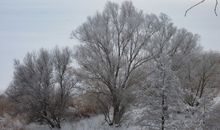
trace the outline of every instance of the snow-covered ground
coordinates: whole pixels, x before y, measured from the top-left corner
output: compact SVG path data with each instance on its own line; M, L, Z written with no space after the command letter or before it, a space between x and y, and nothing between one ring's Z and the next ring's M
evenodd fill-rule
M212 109L209 114L211 115L206 121L207 128L208 127L211 129L216 130L220 130L220 96L217 97L213 99L214 103L212 107Z
M220 96L218 96L213 99L214 103L213 106L215 106L219 104L220 104Z
M90 118L84 119L83 119L77 122L71 122L63 124L62 129L60 130L145 130L145 128L143 128L136 126L124 126L116 128L117 127L113 127L107 126L109 125L104 122L104 117L101 115L93 117ZM128 121L135 122L139 116L143 114L143 110L145 109L134 109L129 113L132 118ZM44 126L35 124L31 124L26 127L27 130L51 130L48 126ZM220 113L220 109L216 109L216 108L220 108L220 96L218 97L216 97L213 101L213 110L212 112L216 113ZM208 125L210 124L209 128L213 128L211 127L217 128L218 124L220 124L220 120L219 116L215 117L214 118L214 122L211 118L207 120L209 124L206 125ZM217 121L216 118L219 118ZM57 129L52 129L55 130Z
M67 122L63 124L62 125L62 129L58 129L61 130L146 130L145 128L137 127L139 126L126 125L119 127L112 127L105 123L104 118L102 115L98 115L90 118L83 119L79 121L75 122ZM55 129L51 129L49 126L45 125L39 125L35 123L27 125L25 125L18 119L13 119L8 116L4 116L6 117L0 117L0 130L57 130ZM214 103L212 111L210 113L212 116L206 120L206 124L209 129L212 130L220 130L219 123L220 125L220 96L218 97L216 97L213 101ZM128 122L135 122L139 116L143 114L144 109L133 109L128 114L131 116L130 117Z
M90 118L81 120L77 122L71 123L67 123L63 124L62 129L60 130L142 130L142 129L137 127L131 126L126 126L115 128L116 127L111 127L104 123L106 122L103 121L104 117L102 116L97 116ZM42 126L34 124L31 124L26 127L27 130L52 130L47 126ZM55 130L57 129L52 129Z

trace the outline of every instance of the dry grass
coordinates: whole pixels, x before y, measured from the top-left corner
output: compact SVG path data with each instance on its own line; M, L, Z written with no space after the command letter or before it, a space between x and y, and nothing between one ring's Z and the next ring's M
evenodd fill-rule
M3 117L5 113L6 114L11 114L14 110L15 107L14 107L13 103L10 102L5 95L0 95L0 116Z
M70 111L69 112L67 115L72 116L73 121L74 120L78 120L79 119L91 117L91 116L96 115L100 113L100 111L98 107L97 103L93 96L87 93L82 95L81 95L78 97L73 99L69 104Z
M14 104L11 102L9 100L5 95L0 95L0 130L25 130L24 125L23 126L24 122L24 117L23 117L19 115L13 115L15 110L14 108L15 108ZM23 121L23 124L22 122Z

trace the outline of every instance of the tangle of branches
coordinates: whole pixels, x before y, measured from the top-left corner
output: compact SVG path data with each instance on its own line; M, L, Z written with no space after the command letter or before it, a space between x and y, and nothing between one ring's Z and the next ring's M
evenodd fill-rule
M201 1L195 4L186 10L184 16L186 16L189 11L195 7L205 2L207 0L201 0ZM215 4L214 11L215 15L218 16L217 11L218 4L218 0L215 0Z

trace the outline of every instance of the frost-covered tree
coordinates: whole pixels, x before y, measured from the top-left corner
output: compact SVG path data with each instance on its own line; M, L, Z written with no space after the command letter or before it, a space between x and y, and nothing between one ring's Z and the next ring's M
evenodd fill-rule
M148 106L147 104L148 110L147 108L146 116L150 117L146 117L149 122L145 124L149 126L152 122L152 127L156 127L161 129L162 130L166 129L177 128L179 121L178 117L176 115L181 112L181 108L184 106L182 100L182 94L180 83L178 78L175 74L175 72L171 70L170 61L167 57L161 56L157 61L155 65L156 66L155 71L150 77L152 78L150 80L151 86L148 86L147 92L146 94L146 98L148 98L147 102ZM172 123L175 121L174 125Z
M71 98L73 89L76 88L76 84L78 83L78 79L75 78L74 70L72 66L72 53L70 49L69 48L59 49L57 46L53 51L51 55L52 55L53 68L53 76L55 92L54 97L53 106L51 111L53 112L53 115L58 125L60 125L61 122L64 117L65 110L68 108L68 102Z
M181 82L181 85L184 91L184 94L183 99L187 108L186 111L185 115L187 118L185 124L186 122L189 126L196 127L205 125L205 121L208 115L207 115L212 108L213 102L213 98L217 96L219 87L219 54L214 52L205 52L200 50L193 54L189 55L189 56L178 73L178 76Z
M42 49L37 53L28 53L25 57L22 63L16 59L15 63L15 67L13 80L7 91L9 98L16 103L18 107L21 111L19 111L25 113L29 116L29 121L46 123L52 127L61 128L60 124L63 117L67 103L71 93L72 88L76 85L76 81L70 67L71 61L71 54L69 49L60 50L56 48L53 54L49 53L46 49Z
M212 89L218 87L219 81L218 83L219 71L219 55L218 53L210 52L200 52L196 54L195 54L189 58L183 66L184 66L180 71L179 75L182 82L183 86L186 91L186 97L185 102L191 106L198 106L199 104L198 100L203 97L203 96L206 92L208 89Z
M84 85L94 90L100 103L107 121L109 125L120 124L133 95L135 95L135 88L140 88L140 86L144 86L147 94L145 95L149 110L146 119L153 117L152 121L162 129L169 128L180 128L180 124L185 125L177 115L179 113L183 114L185 109L186 101L185 97L188 91L195 90L198 92L196 97L202 97L206 87L206 83L202 85L201 80L192 80L192 82L188 82L186 78L187 76L187 66L194 67L197 69L192 69L192 73L196 75L192 78L198 78L197 72L199 74L206 70L206 66L200 65L190 66L197 63L197 60L191 60L198 55L201 56L201 49L198 43L199 36L189 32L185 29L177 29L166 15L162 14L159 17L153 14L145 14L134 7L131 2L126 1L120 6L117 4L110 2L107 3L103 12L97 12L97 14L91 17L88 17L87 21L74 31L72 36L81 42L75 55L75 57L80 67L78 74L83 80ZM211 61L198 60L202 63L207 63L208 67ZM200 87L194 87L192 86L198 82ZM112 119L111 116L111 106L113 109ZM179 123L178 127L172 122ZM153 116L148 115L151 112Z
M151 74L147 78L146 84L142 86L145 88L145 93L144 98L145 96L146 106L145 115L140 119L140 123L145 126L147 126L151 128L165 130L163 129L183 128L184 122L183 124L181 116L185 116L182 113L184 112L185 108L183 100L183 96L184 92L182 86L181 81L178 76L178 72L184 67L183 65L189 57L199 49L198 43L198 36L191 33L184 29L178 29L170 22L169 18L165 15L160 15L161 19L164 19L163 25L167 25L162 27L159 32L157 32L155 36L152 40L152 53L159 52L155 58L149 63L150 68L147 69L153 70Z
M110 95L111 102L113 109L113 117L109 123L110 124L120 124L123 115L126 109L128 101L127 100L129 89L137 84L146 77L146 73L141 69L144 64L152 59L155 56L149 53L151 44L151 40L154 36L156 32L160 29L163 24L161 24L162 19L161 19L154 15L145 14L141 11L136 9L131 2L126 1L120 6L117 4L110 2L107 3L103 12L98 12L94 17L88 17L87 21L83 24L77 29L73 32L73 36L77 39L82 43L78 48L76 55L76 59L81 67L83 77L87 80L92 80L98 82L104 87L106 92Z

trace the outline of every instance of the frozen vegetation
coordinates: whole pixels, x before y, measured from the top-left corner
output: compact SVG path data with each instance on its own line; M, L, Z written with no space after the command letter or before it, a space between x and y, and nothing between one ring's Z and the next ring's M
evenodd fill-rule
M148 14L134 7L131 1L126 1L119 5L109 1L102 12L98 12L93 16L89 17L84 23L72 32L72 38L77 39L81 43L74 51L69 48L55 48L51 50L43 49L37 52L28 52L23 61L15 60L14 65L14 75L12 81L5 94L0 97L0 114L1 118L0 127L3 130L45 130L57 129L64 130L216 130L220 129L220 100L219 96L220 86L220 54L217 52L203 50L199 42L199 36L190 32L183 28L177 28L167 15L162 13L158 16L154 14Z

